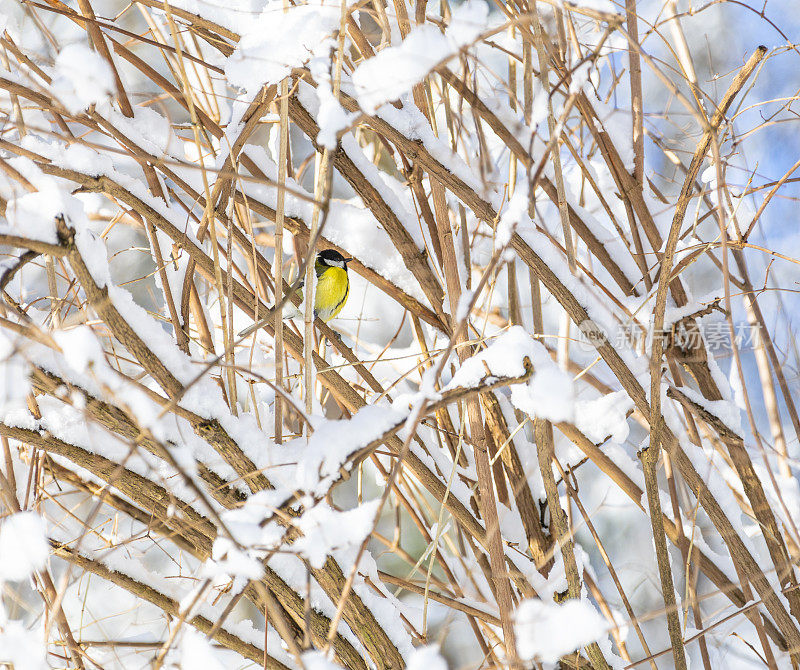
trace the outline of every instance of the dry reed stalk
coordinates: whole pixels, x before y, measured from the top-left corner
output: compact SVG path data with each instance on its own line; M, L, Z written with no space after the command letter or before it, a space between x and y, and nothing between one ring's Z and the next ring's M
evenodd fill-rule
M286 193L285 188L289 133L288 110L288 82L285 78L280 85L279 103L280 125L279 134L278 187L275 222L275 258L273 267L275 287L275 318L274 322L275 342L274 348L275 362L275 383L277 388L283 388L284 364L283 320L282 306L283 289L283 246L285 211L284 206ZM274 405L274 432L276 445L283 443L283 400L276 393Z

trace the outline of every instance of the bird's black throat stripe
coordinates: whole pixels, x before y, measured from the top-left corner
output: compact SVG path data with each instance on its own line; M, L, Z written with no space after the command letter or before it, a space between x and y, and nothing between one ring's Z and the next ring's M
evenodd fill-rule
M344 294L340 301L335 305L331 311L336 311L336 309L340 307L347 299L349 295L349 279L348 277L346 289Z

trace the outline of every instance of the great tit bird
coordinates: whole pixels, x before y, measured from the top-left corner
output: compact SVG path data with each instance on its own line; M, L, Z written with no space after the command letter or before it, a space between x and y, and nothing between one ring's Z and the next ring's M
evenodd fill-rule
M350 285L347 267L347 263L354 259L343 257L338 251L327 249L318 253L315 262L315 272L317 279L314 307L314 315L326 322L334 318L343 308L348 298ZM262 327L272 322L272 309L268 315L240 332L238 337L245 337ZM294 308L294 314L289 309L283 318L289 318L300 313ZM288 308L294 307L289 303Z
M320 252L317 256L315 264L315 270L317 281L315 294L314 315L326 322L335 317L343 308L348 298L350 285L347 268L347 264L353 258L344 258L338 251L327 249Z

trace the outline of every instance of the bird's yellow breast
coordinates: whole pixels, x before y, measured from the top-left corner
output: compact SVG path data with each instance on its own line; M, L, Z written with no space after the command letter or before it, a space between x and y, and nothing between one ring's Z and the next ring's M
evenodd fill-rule
M324 321L328 321L336 316L345 305L349 292L349 278L346 270L338 267L329 267L318 277L315 294L315 314Z

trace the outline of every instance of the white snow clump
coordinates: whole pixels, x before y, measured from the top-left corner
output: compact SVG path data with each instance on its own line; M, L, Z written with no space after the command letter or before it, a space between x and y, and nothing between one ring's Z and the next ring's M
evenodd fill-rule
M0 524L0 581L18 581L26 579L34 572L44 567L49 555L49 547L45 522L39 514L29 511L24 511L13 514L5 518Z
M515 613L515 627L518 654L526 661L535 659L545 663L556 663L561 656L600 639L606 634L608 626L605 620L588 601L569 600L562 604L535 599L523 601Z
M54 94L71 113L76 114L95 104L107 101L111 98L114 88L113 75L107 62L97 53L84 44L76 43L64 47L59 53L55 62L55 74L51 87Z

